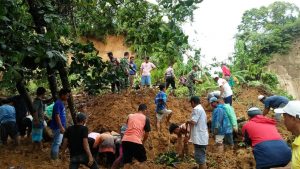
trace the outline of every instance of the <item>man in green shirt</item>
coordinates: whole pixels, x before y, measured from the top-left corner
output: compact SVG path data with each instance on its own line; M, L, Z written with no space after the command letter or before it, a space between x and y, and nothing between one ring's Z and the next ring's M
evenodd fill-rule
M187 79L186 87L187 86L189 90L189 97L192 98L190 97L195 96L195 84L196 82L201 83L202 81L198 79L197 78L199 67L196 65L194 65L192 71L188 74Z
M129 63L129 52L125 52L124 55L124 57L120 60L121 72L122 70L121 77L122 84L123 86L121 87L128 88L129 86L129 68L130 70Z

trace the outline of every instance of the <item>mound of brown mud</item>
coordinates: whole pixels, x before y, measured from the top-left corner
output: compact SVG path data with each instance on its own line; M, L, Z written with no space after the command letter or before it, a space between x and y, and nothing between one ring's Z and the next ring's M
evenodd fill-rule
M154 100L157 90L147 89L149 90L126 92L119 94L107 94L100 96L88 96L84 95L80 97L76 97L75 100L80 107L80 111L86 112L89 116L87 125L90 131L98 130L102 126L108 127L112 130L118 132L121 124L126 122L128 114L136 112L139 104L143 103L147 104L149 110L148 115L151 121L152 130L149 138L145 146L147 151L148 159L147 163L127 165L123 168L130 169L148 169L158 168L156 169L171 168L163 165L154 164L154 159L161 153L174 150L176 145L170 144L170 136L167 125L163 123L161 132L156 131L155 126L155 107ZM17 149L11 146L5 147L0 147L0 168L7 168L12 166L29 169L43 168L44 169L63 168L68 168L68 161L51 162L50 157L50 143L43 143L44 147L43 151L36 153L30 153L31 145L31 140L25 139ZM255 162L250 148L239 148L238 146L233 150L229 149L221 153L214 151L212 139L207 149L207 164L209 168L218 169L237 169L242 168L244 169L255 168ZM257 101L257 95L266 93L261 89L245 87L236 90L233 105L236 111L238 118L243 117L247 119L246 110L251 106L258 106L262 107L262 104ZM167 103L169 109L174 111L171 121L179 124L187 121L191 115L192 108L187 98L178 98L170 96ZM201 100L203 107L205 107L209 121L211 116L210 106L206 107L207 103L206 98L202 97ZM196 166L194 163L179 163L175 167L186 169ZM288 138L290 135L284 128L281 123L279 129L283 134L284 138ZM190 144L190 153L193 154L193 148Z

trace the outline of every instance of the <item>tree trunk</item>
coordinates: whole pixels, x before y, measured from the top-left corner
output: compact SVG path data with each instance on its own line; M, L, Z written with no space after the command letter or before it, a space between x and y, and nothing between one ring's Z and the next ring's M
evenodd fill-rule
M58 64L57 68L59 72L63 88L71 90L70 85L68 79L68 73L63 63L59 63L61 64ZM76 111L74 103L72 94L70 94L70 97L68 99L68 104L70 111L74 124L76 124Z
M32 116L34 112L34 110L31 98L28 93L25 87L23 80L21 80L16 83L16 87L18 91L21 96L22 97L23 97L26 103L28 110Z
M57 99L57 86L56 75L54 70L50 68L49 64L47 67L47 72L48 78L49 88L50 88L53 100L54 101L58 100Z
M46 25L47 25L44 19L44 13L40 12L42 11L39 6L37 1L33 0L27 0L27 1L29 8L29 12L33 18L33 21L35 25L35 31L39 34L44 34L45 32Z

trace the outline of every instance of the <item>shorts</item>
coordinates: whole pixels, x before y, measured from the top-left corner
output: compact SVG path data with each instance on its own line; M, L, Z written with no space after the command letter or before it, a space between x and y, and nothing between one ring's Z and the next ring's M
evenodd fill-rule
M160 111L158 112L160 113L156 113L156 115L157 121L161 121L165 115L166 116L167 116L172 113L172 110L164 109Z
M36 128L33 124L32 131L32 141L35 142L41 142L43 138L43 131L44 127L43 126L43 122L40 122L40 125L37 127Z
M134 143L132 142L124 141L122 142L123 156L123 162L124 164L129 163L131 163L133 158L134 158L140 162L143 162L147 160L146 151L143 145L141 144Z
M218 144L223 144L224 138L226 136L222 135L215 135L215 143Z
M8 137L9 135L12 139L16 139L16 138L18 135L17 129L16 122L10 121L6 122L5 122L0 125L0 131L1 139L2 143L6 144L7 142Z
M205 164L206 160L206 145L200 145L194 144L194 156L196 163L202 165L200 164Z
M145 86L150 86L151 84L151 76L142 76L141 81L141 85L143 86L147 85Z

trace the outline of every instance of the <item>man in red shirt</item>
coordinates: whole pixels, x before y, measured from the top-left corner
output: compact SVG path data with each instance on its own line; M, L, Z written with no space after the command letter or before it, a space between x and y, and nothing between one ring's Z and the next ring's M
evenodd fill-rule
M253 107L248 110L249 121L243 126L242 131L244 137L244 141L247 145L251 145L253 148L253 153L255 158L256 164L256 169L266 168L279 167L283 167L287 165L291 159L291 150L281 136L277 130L276 125L276 121L272 119L266 117L262 115L262 113L260 109L256 107Z
M124 134L122 141L123 155L123 162L124 164L129 163L131 163L133 158L137 159L139 162L143 162L147 160L146 151L143 145L147 139L149 133L151 129L150 125L150 121L148 117L146 115L147 111L147 107L145 104L141 104L140 106L139 104L138 112L133 114L129 114L128 116L127 123L128 128Z

